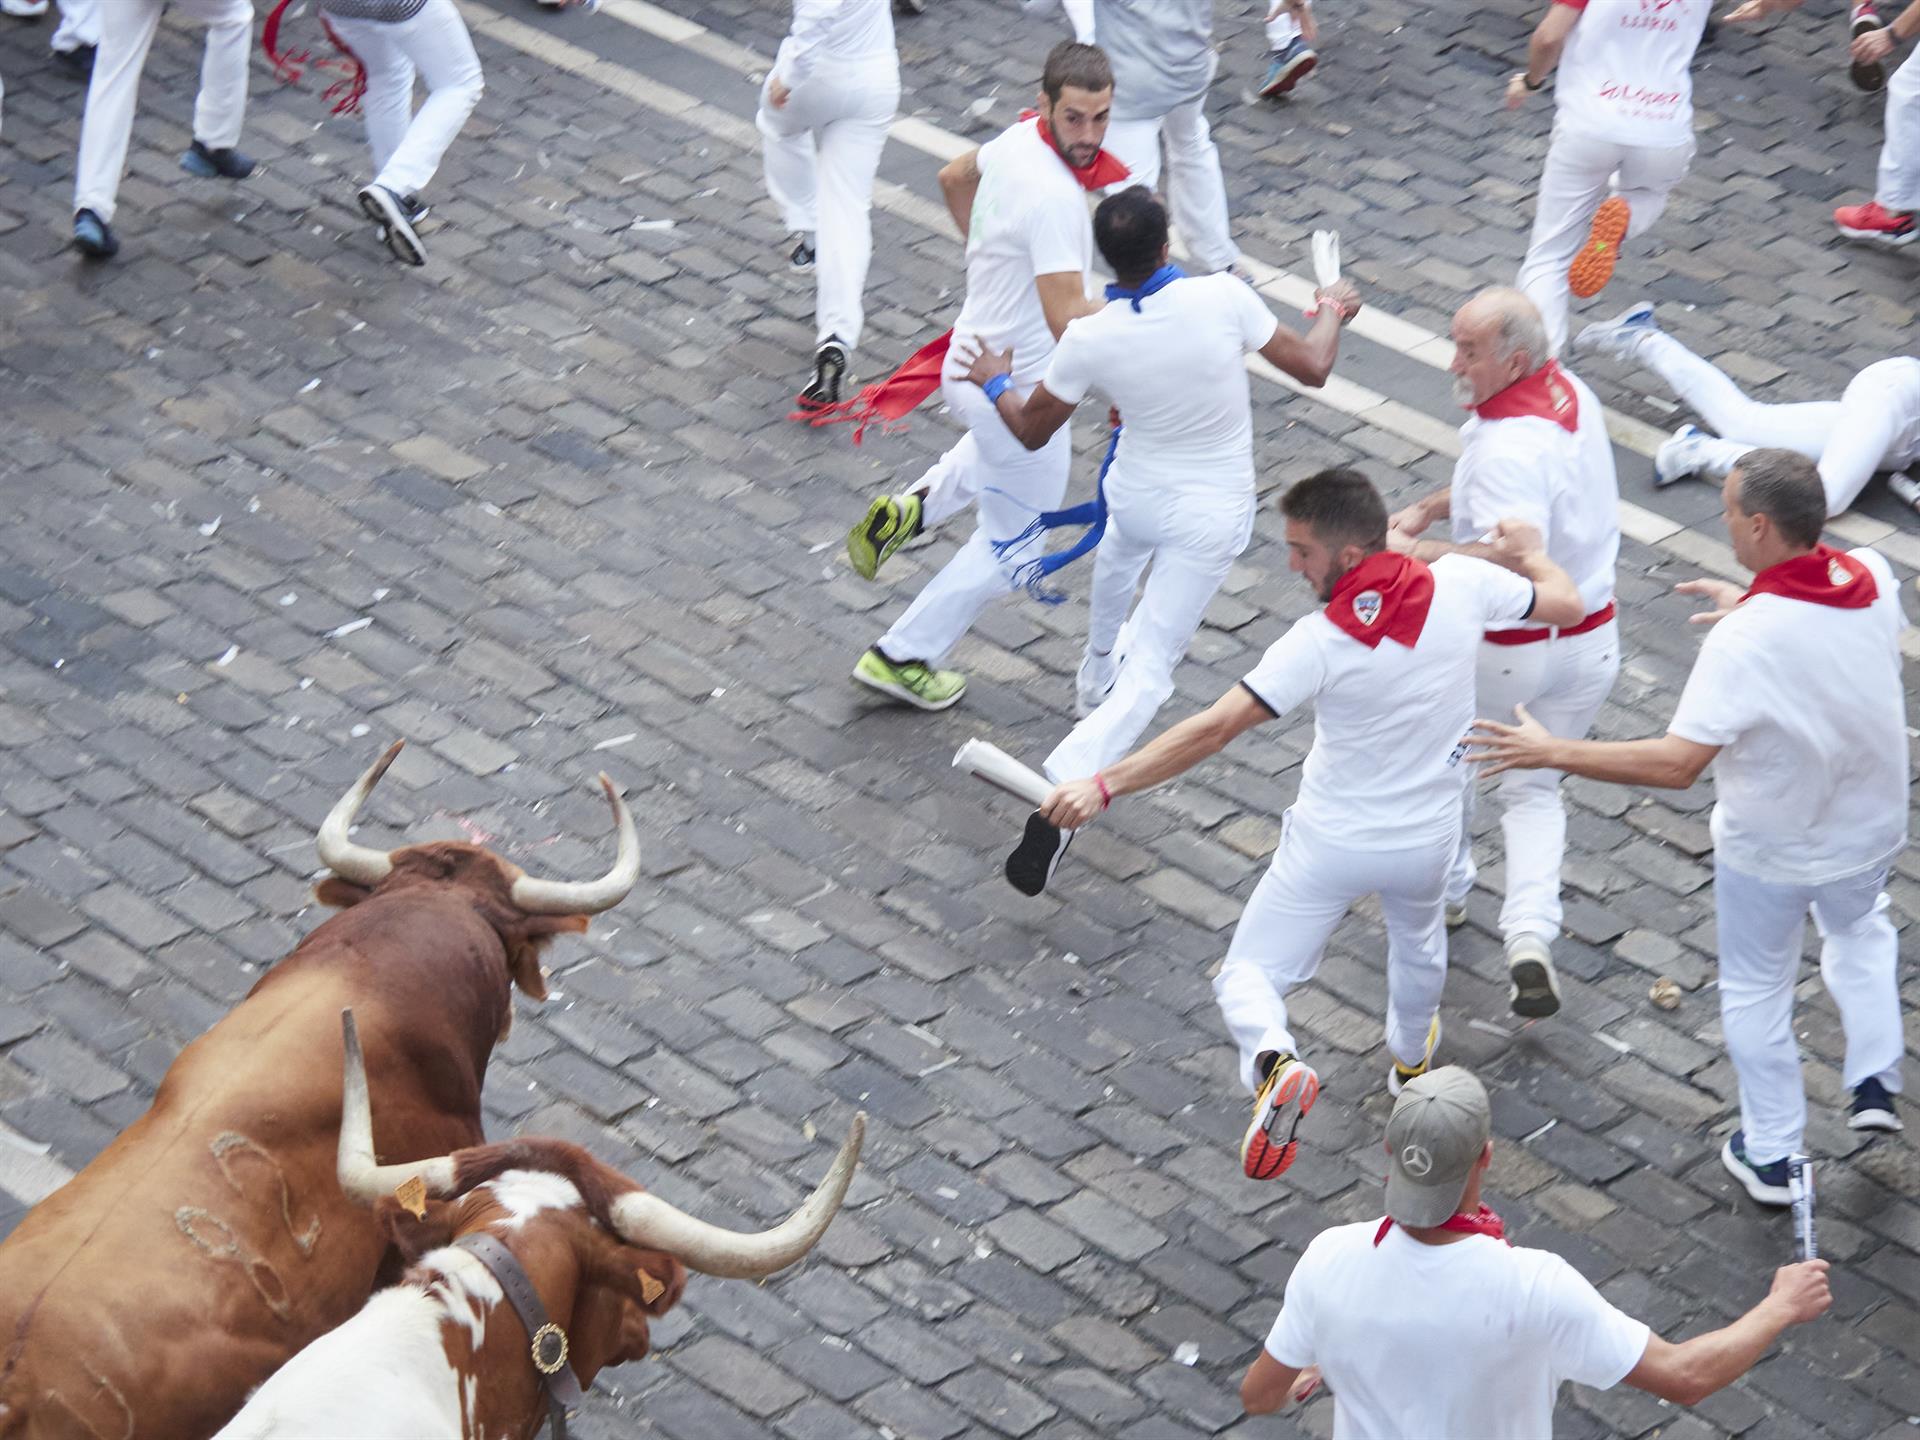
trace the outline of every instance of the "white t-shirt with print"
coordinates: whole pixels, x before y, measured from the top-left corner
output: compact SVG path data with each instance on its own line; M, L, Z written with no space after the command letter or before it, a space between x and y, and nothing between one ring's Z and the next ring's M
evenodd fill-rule
M1711 11L1711 0L1554 0L1582 11L1565 44L1555 76L1556 118L1580 134L1630 145L1668 147L1689 143L1693 137L1690 66Z
M1069 323L1042 380L1050 394L1076 405L1093 389L1119 410L1124 425L1108 485L1110 499L1123 488L1249 495L1255 485L1250 387L1244 356L1265 346L1278 328L1274 315L1250 287L1230 273L1180 278L1141 300L1137 313L1131 299L1112 299L1102 310Z
M1445 1245L1423 1245L1395 1225L1375 1247L1378 1220L1338 1226L1315 1237L1295 1267L1265 1348L1281 1364L1294 1368L1318 1365L1335 1400L1334 1440L1552 1440L1554 1403L1562 1380L1604 1389L1618 1384L1640 1361L1649 1342L1650 1328L1613 1307L1567 1261L1548 1251L1517 1247L1479 1234Z
M1669 727L1670 733L1700 744L1722 747L1713 763L1716 795L1711 828L1718 860L1740 873L1778 884L1817 884L1865 873L1889 862L1905 846L1908 820L1908 741L1898 636L1905 623L1895 579L1885 559L1869 548L1848 552L1870 570L1880 593L1870 607L1848 610L1766 593L1746 600L1708 632Z
M1092 261L1093 245L1087 194L1059 154L1038 135L1038 118L1019 122L981 147L977 158L981 176L970 217L967 250L967 294L955 326L955 358L949 362L949 372L965 373L958 356L970 353L975 339L994 349L1012 346L1013 384L1023 390L1042 378L1056 346L1035 286L1036 276L1069 272L1085 277Z
M1435 591L1423 630L1411 649L1389 638L1370 648L1335 626L1323 607L1298 620L1266 653L1241 683L1277 717L1311 700L1316 730L1292 812L1294 819L1353 846L1401 849L1442 842L1458 832L1466 773L1463 740L1474 718L1476 666L1482 634L1490 625L1524 619L1534 606L1534 586L1525 578L1481 559L1450 554L1431 563Z

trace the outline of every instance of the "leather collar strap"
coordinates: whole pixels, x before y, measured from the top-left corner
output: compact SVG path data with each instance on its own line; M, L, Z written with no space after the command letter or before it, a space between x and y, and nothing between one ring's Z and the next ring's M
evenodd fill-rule
M567 1358L567 1336L550 1321L533 1283L509 1248L489 1233L473 1233L454 1241L454 1247L470 1253L497 1279L531 1340L531 1360L541 1375L548 1402L551 1440L565 1440L567 1412L580 1407L584 1392Z

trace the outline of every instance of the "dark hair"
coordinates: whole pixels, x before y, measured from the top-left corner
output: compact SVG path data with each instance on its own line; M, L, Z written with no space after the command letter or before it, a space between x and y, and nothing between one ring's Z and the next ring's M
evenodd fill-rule
M1057 103L1063 89L1069 86L1091 92L1110 90L1114 84L1111 66L1105 53L1097 46L1068 40L1058 43L1048 54L1043 71L1042 88L1049 102Z
M1784 540L1795 547L1810 548L1818 543L1827 515L1827 497L1816 464L1798 452L1777 448L1758 448L1743 454L1733 467L1739 476L1737 499L1741 511L1749 515L1766 515Z
M1127 286L1139 283L1157 269L1168 242L1168 219L1165 209L1146 187L1135 185L1107 197L1097 206L1093 222L1095 241L1119 282Z
M1388 510L1378 490L1358 469L1338 467L1317 472L1293 484L1281 497L1280 508L1284 517L1307 525L1321 542L1334 547L1353 544L1370 553L1387 548Z

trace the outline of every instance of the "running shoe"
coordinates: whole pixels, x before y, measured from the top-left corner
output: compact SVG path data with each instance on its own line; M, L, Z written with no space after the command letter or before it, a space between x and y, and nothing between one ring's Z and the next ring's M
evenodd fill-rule
M1579 332L1571 347L1574 354L1602 356L1625 363L1635 363L1640 345L1646 337L1659 333L1654 303L1642 301L1609 320L1588 325Z
M1296 35L1283 49L1273 53L1259 91L1262 98L1273 98L1289 93L1295 85L1317 66L1317 52L1307 45L1302 37Z
M1706 453L1707 443L1715 438L1694 424L1684 424L1660 447L1655 456L1655 488L1666 488L1684 479L1709 473L1710 459Z
M1561 1008L1561 996L1549 945L1539 936L1528 934L1512 936L1506 943L1506 956L1510 981L1510 1006L1515 1014L1528 1018L1543 1018L1554 1014Z
M851 566L862 578L873 580L886 560L921 530L922 500L917 493L909 492L901 495L882 495L873 501L862 521L855 525L848 534L847 549Z
M1414 1066L1403 1065L1396 1058L1392 1064L1388 1075L1387 1086L1389 1096L1398 1097L1406 1084L1429 1071L1442 1033L1441 1019L1437 1012L1430 1023L1421 1060Z
M1916 230L1914 215L1910 212L1892 212L1874 200L1858 205L1838 207L1833 213L1836 227L1843 236L1852 239L1876 241L1890 246L1905 246L1920 237L1920 230Z
M1036 811L1028 817L1022 839L1005 860L1004 871L1006 878L1015 889L1028 896L1037 896L1043 892L1071 843L1075 832L1052 824Z
M798 403L804 408L819 408L836 404L841 398L842 386L848 372L848 355L844 344L835 336L831 336L817 347L815 354L812 378L799 394Z
M966 690L966 680L959 672L936 669L918 660L895 664L875 649L868 649L856 664L850 677L857 683L925 711L942 711L957 703Z
M1317 1098L1320 1084L1316 1072L1290 1054L1281 1053L1274 1060L1256 1095L1252 1117L1243 1138L1241 1153L1244 1174L1259 1181L1276 1178L1292 1164L1298 1153L1297 1129Z
M1848 1125L1849 1129L1894 1132L1902 1131L1904 1127L1897 1113L1892 1095L1878 1078L1870 1077L1853 1088L1849 1112Z
M1747 1154L1743 1131L1736 1130L1724 1143L1721 1152L1721 1159L1724 1166L1756 1202L1773 1207L1786 1207L1792 1204L1792 1192L1789 1181L1789 1166L1785 1158L1764 1164L1756 1164Z
M1612 277L1619 256L1619 248L1627 233L1630 217L1630 206L1623 197L1615 195L1603 201L1594 214L1588 238L1570 264L1568 272L1569 288L1575 297L1588 298L1598 293Z
M213 149L196 138L180 158L180 167L188 173L203 178L245 179L253 173L256 164L253 159L232 147Z

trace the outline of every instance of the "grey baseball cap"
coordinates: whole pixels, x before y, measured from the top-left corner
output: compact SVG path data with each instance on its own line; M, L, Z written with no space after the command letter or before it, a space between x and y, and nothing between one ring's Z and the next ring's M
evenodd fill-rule
M1472 1170L1490 1135L1490 1102L1484 1086L1472 1073L1458 1066L1448 1066L1423 1074L1405 1085L1394 1106L1385 1132L1389 1163L1386 1188L1386 1213L1401 1226L1423 1228L1441 1225L1456 1212Z

